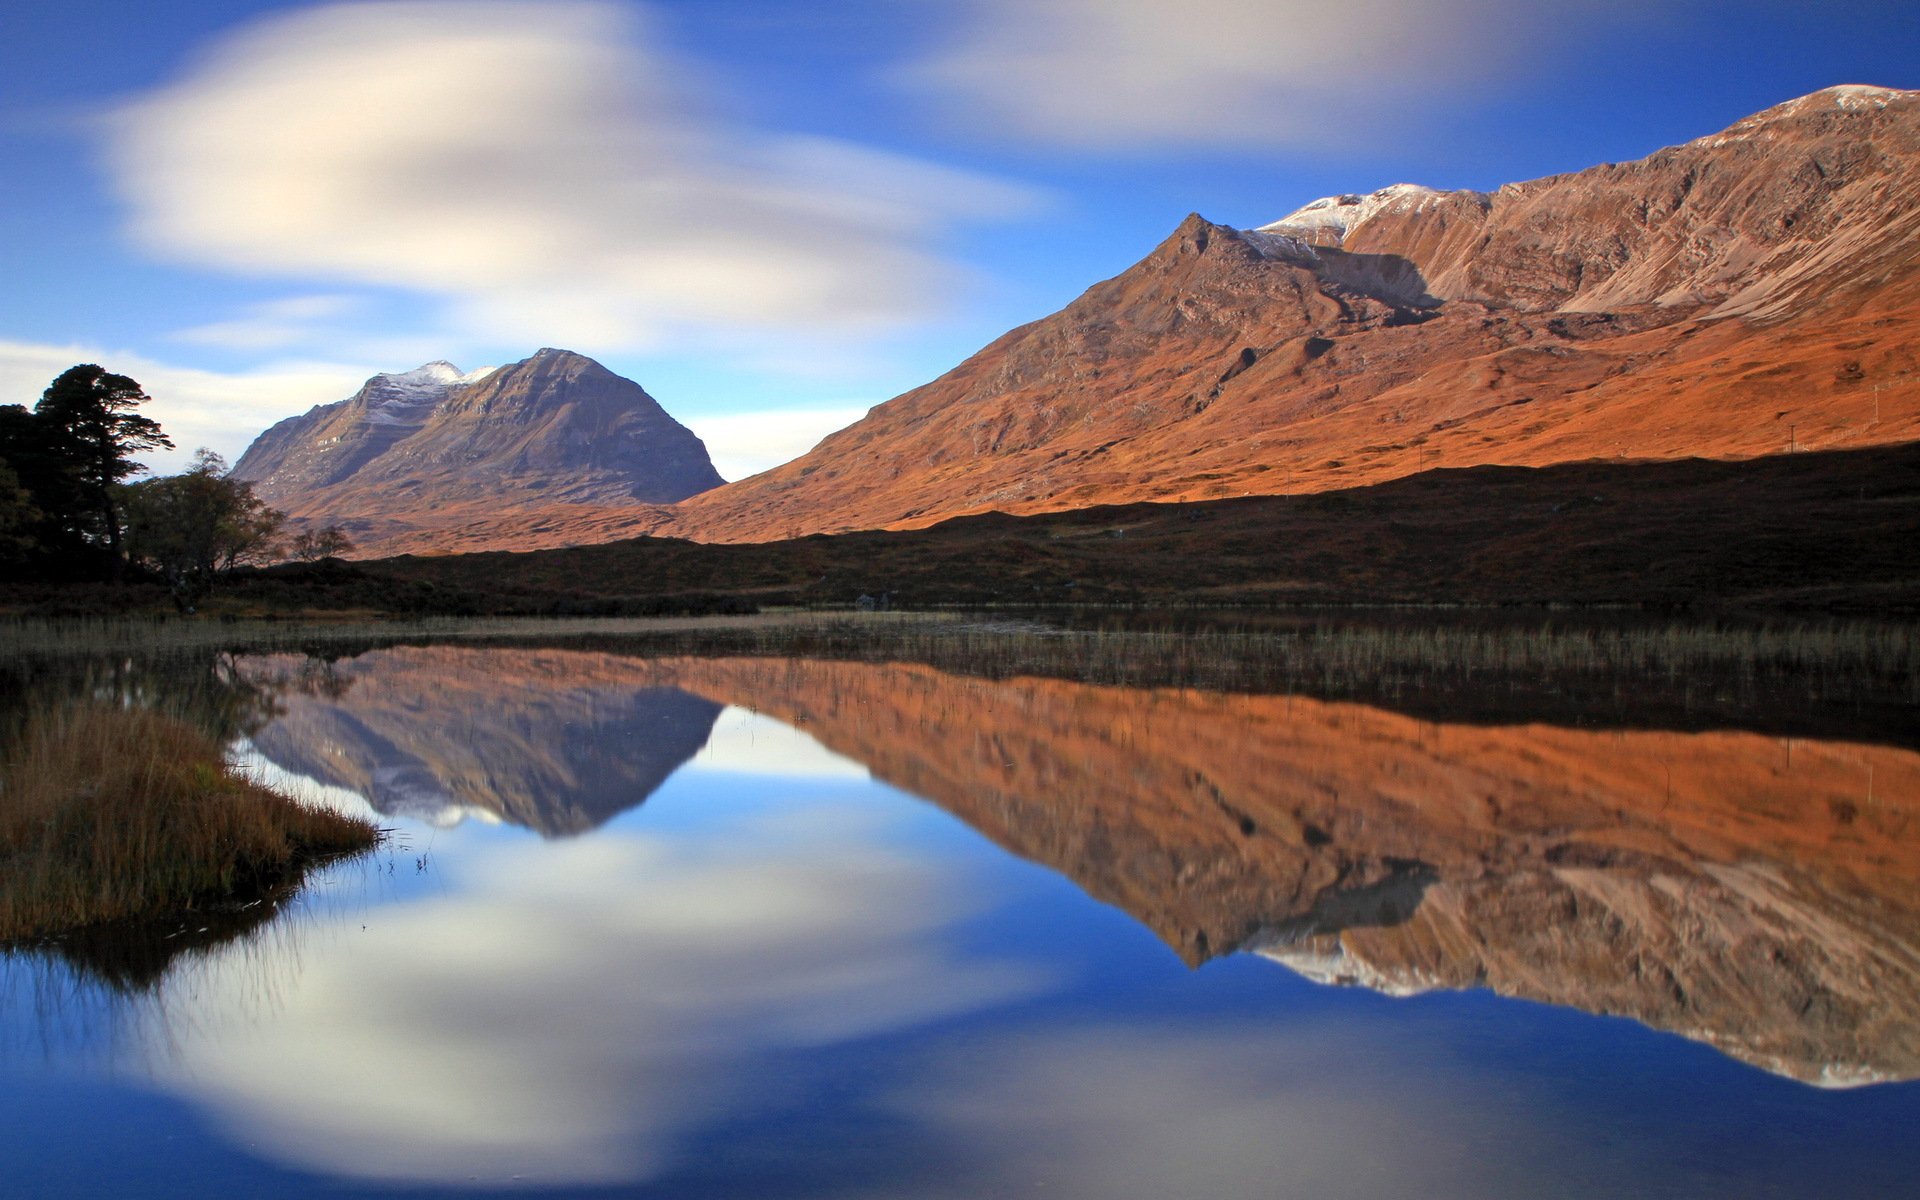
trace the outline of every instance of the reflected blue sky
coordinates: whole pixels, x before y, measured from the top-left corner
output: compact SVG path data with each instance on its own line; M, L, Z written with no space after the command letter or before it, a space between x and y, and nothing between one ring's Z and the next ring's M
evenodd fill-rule
M589 834L555 840L488 822L403 824L403 843L376 859L333 869L285 923L178 972L152 1001L113 1003L63 992L54 1006L83 1037L33 1045L49 1014L20 963L6 967L7 1056L0 1070L0 1171L19 1195L490 1194L504 1186L570 1195L949 1197L1030 1194L1071 1197L1894 1195L1919 1167L1920 1087L1905 1085L1823 1093L1633 1023L1466 991L1402 998L1316 984L1247 954L1190 969L1149 930L1050 871L1006 854L939 808L870 778L866 769L772 719L728 707L710 742L650 796Z

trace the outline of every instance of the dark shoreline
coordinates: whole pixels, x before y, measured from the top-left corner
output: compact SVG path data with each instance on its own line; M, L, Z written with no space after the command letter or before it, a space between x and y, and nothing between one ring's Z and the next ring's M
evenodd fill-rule
M770 607L934 606L1359 607L1570 608L1700 614L1732 612L1920 615L1920 442L1861 450L1798 453L1743 461L1596 461L1537 468L1491 467L1439 470L1345 491L1173 504L1135 504L1020 517L993 513L957 518L921 530L848 532L767 543L722 544L651 537L561 549L283 565L235 572L205 608L212 614L634 616L752 612ZM71 615L162 611L168 603L159 585L16 583L0 584L0 614Z

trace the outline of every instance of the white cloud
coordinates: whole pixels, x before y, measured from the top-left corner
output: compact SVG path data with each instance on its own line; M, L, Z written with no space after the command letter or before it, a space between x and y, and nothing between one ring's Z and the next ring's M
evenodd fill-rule
M797 409L691 416L679 418L703 440L718 472L728 481L736 481L787 462L809 451L823 438L864 417L870 409L861 407L839 407L820 409Z
M159 422L177 449L145 453L140 460L159 475L184 469L194 449L205 446L234 462L264 426L316 404L333 402L354 393L370 373L364 369L331 363L284 363L228 374L171 365L131 353L87 345L55 345L0 341L0 403L19 403L31 408L51 381L69 366L93 362L136 380L153 399L140 407L141 414Z
M1265 145L1340 145L1418 119L1437 92L1471 88L1525 60L1538 41L1601 6L1582 0L1548 6L1495 0L1185 0L966 0L955 37L947 47L900 72L900 81L951 106L958 120L1046 144L1103 149ZM1638 7L1630 0L1606 11Z
M281 350L327 337L338 337L338 322L357 313L365 304L360 298L346 295L326 294L287 297L254 304L238 317L180 330L171 335L177 341L229 350L256 351Z
M110 127L109 164L132 210L134 235L149 248L181 261L245 272L404 287L444 298L450 325L477 338L611 350L741 327L866 330L924 316L961 283L961 271L929 250L955 221L1024 212L1037 198L1023 187L824 139L772 136L733 126L699 107L696 73L667 53L639 10L607 4L418 0L405 3L332 5L266 19L221 42L181 80L124 108Z

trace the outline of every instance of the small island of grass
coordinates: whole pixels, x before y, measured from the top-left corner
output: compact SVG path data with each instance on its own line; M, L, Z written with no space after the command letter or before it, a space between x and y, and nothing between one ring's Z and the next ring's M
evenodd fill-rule
M0 943L18 942L111 922L155 919L287 883L322 861L373 848L382 834L372 822L304 805L247 779L225 761L217 742L182 721L155 712L94 704L41 713L29 720L5 757L0 783Z

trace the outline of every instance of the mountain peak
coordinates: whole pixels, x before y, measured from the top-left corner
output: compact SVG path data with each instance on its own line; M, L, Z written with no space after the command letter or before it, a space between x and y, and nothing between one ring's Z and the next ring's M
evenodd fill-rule
M1353 230L1379 214L1413 212L1453 194L1419 184L1396 183L1367 194L1341 194L1316 199L1276 221L1257 227L1254 232L1289 237L1324 246L1339 246Z
M442 390L454 386L474 382L492 373L496 368L489 366L464 373L453 363L441 358L404 372L381 372L370 379L369 384L384 384L387 391L420 392Z
M666 413L640 385L573 351L548 347L517 363L468 373L441 359L407 371L375 375L354 397L281 423L260 436L235 468L237 476L256 483L260 496L297 519L345 524L363 551L379 547L382 538L429 525L453 528L481 513L493 515L539 505L619 505L669 503L721 483L700 440Z
M1763 135L1773 135L1781 126L1797 120L1837 114L1860 116L1920 103L1920 91L1905 90L1858 84L1844 84L1830 87L1778 104L1738 121L1719 133L1696 139L1686 145L1711 149Z
M530 356L500 369L502 375L531 373L542 376L558 374L571 377L589 373L597 373L618 377L603 364L588 356L568 349L552 347L542 347Z

